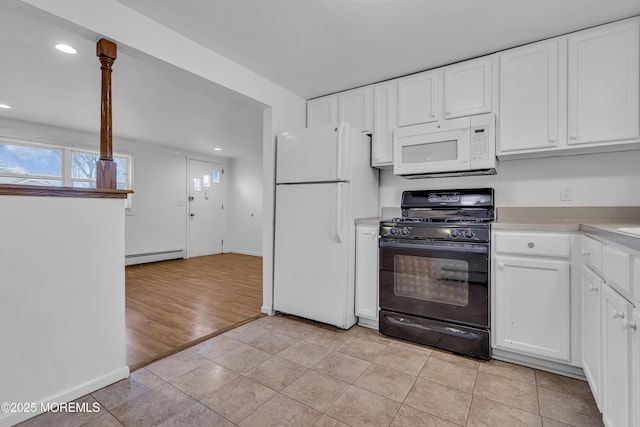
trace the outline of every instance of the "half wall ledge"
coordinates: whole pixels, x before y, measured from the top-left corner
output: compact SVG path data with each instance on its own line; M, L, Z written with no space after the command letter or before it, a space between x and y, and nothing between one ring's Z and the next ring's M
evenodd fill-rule
M0 195L44 197L64 197L87 198L99 198L122 199L126 199L128 195L134 192L130 190L98 189L88 188L62 187L25 185L15 184L0 184Z

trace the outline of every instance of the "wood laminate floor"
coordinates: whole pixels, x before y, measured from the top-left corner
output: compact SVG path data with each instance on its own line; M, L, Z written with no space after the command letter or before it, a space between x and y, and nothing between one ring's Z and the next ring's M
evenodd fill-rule
M262 257L227 253L200 257L132 266L126 267L126 313L127 363L132 370L185 348L192 344L261 315L262 295Z

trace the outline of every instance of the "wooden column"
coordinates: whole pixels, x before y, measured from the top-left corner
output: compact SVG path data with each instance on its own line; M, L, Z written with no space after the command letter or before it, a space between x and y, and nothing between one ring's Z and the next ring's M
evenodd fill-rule
M117 178L116 169L116 164L113 160L112 139L112 114L111 81L112 65L116 59L117 53L117 44L101 38L97 43L97 47L96 51L101 65L102 75L101 108L100 147L100 158L97 163L96 167L97 189L116 189Z

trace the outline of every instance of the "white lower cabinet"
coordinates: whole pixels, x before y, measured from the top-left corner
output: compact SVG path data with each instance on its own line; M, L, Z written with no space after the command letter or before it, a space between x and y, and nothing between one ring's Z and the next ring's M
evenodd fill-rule
M632 383L632 335L634 323L631 318L633 306L624 298L605 283L602 294L602 353L603 361L602 402L601 406L604 422L607 427L631 427L632 403L631 397ZM638 402L634 402L633 406L638 406Z
M359 317L359 325L378 329L378 224L356 224L356 241L355 302L355 315Z
M496 346L529 354L566 362L570 360L570 264L568 260L559 260L498 255L495 259L496 263L495 281L496 321L494 332L496 336Z
M607 427L617 427L640 426L640 308L634 306L633 301L637 301L635 291L635 281L640 280L640 268L636 268L640 253L606 240L584 236L582 240L583 267L582 282L582 335L583 369ZM593 271L596 267L601 267L599 271Z
M640 426L640 308L636 307L633 311L633 324L631 325L632 339L632 384L631 397L630 401L632 402L632 425L636 426ZM638 270L638 274L640 274L640 270Z
M582 313L581 317L582 331L582 367L598 407L602 410L600 402L601 370L601 295L603 283L602 279L589 268L583 265L582 270Z

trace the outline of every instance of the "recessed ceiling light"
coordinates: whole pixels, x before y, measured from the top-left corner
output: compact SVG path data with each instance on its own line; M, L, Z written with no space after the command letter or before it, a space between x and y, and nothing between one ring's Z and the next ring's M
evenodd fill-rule
M221 148L218 147L214 148L214 151L220 151L223 149Z
M54 46L57 47L55 48L64 53L71 54L75 54L78 52L74 48L68 45L64 44L58 44Z
M12 107L6 104L0 104L0 108L6 109L10 109Z

